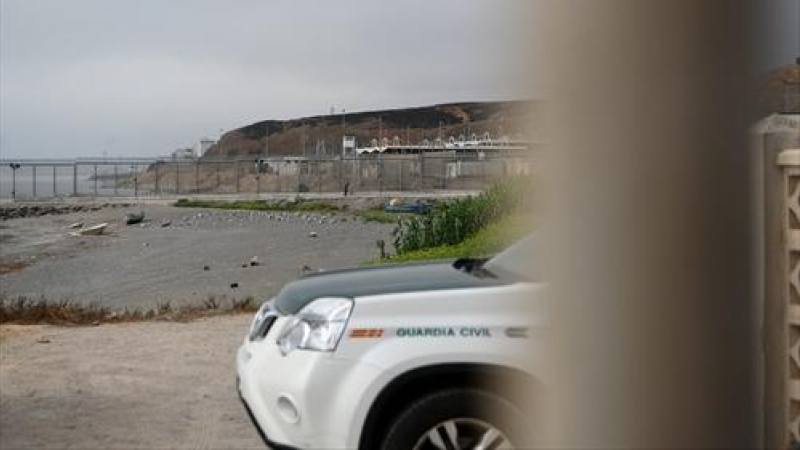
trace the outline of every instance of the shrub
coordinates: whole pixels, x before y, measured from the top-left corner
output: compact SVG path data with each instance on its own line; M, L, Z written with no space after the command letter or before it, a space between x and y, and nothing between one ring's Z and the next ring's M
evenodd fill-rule
M524 209L526 195L531 181L527 178L515 178L497 183L476 197L468 197L451 200L440 204L429 214L401 220L394 232L394 245L398 255L416 250L460 243L487 225L510 215L520 212Z

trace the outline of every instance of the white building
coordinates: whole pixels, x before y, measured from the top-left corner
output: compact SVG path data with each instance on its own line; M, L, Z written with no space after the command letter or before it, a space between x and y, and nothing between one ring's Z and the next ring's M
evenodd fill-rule
M356 149L356 140L355 136L343 136L342 152L342 156L346 156L353 155Z
M172 152L172 159L176 160L179 159L193 159L195 156L195 151L191 148L180 148Z
M208 138L201 138L194 146L194 152L195 156L200 157L204 155L204 154L217 142L213 140Z

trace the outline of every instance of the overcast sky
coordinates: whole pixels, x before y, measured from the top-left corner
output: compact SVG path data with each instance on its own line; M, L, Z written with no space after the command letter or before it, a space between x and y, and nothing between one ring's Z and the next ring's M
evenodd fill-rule
M520 82L530 41L529 17L516 11L529 0L121 0L0 0L0 158L99 156L162 156L179 147L191 146L201 137L217 138L220 132L266 119L282 119L329 113L331 106L349 111L424 105L444 102L525 98L535 97L535 78ZM790 63L800 52L800 0L762 0L774 6L768 15L766 36L777 44L764 54L763 65L772 66Z
M0 0L0 153L5 157L102 156L138 156L166 154L178 147L191 146L197 139L266 119L282 119L329 113L331 107L352 111L456 101L513 99L530 96L513 77L522 62L507 55L517 45L527 45L523 27L512 26L511 2L492 0L341 1L187 0Z
M789 64L795 61L800 55L800 0L755 0L763 9L759 36L763 40L760 44L763 51L759 52L757 64L761 67L772 68Z

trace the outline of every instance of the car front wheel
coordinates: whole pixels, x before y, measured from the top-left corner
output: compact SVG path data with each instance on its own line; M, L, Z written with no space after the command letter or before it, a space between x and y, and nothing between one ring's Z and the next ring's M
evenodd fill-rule
M525 447L523 440L524 417L514 405L501 397L482 390L467 388L454 388L439 391L426 395L414 401L399 414L390 426L382 445L382 450L447 450L476 449L495 450Z

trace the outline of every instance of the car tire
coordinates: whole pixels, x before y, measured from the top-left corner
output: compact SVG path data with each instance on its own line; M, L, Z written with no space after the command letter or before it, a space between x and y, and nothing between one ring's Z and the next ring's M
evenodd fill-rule
M433 392L413 401L398 414L390 425L381 446L381 450L450 450L480 448L493 449L526 448L525 418L519 409L506 399L485 391L471 388L451 388Z

